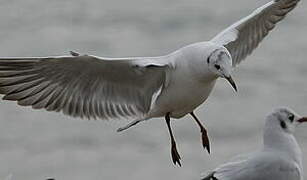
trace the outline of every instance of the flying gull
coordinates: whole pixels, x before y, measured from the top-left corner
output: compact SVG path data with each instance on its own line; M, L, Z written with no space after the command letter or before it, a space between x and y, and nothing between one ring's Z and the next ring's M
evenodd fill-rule
M35 109L43 109L59 112L75 117L109 120L118 119L129 119L131 123L117 130L122 131L143 121L158 117L165 117L171 140L171 152L173 163L181 165L181 158L177 150L175 141L170 124L170 118L180 118L188 114L192 116L200 128L202 135L202 145L210 152L209 139L206 130L194 113L194 110L208 98L218 78L225 78L236 91L236 85L231 76L232 69L250 54L275 26L280 21L296 6L299 0L275 0L259 8L250 15L232 25L209 41L189 45L164 56L154 57L108 58L87 55L81 55L75 52L71 52L72 56L52 57L34 57L0 58L0 94L4 94L3 100L17 101L20 106L31 106Z
M301 117L288 108L279 108L266 117L266 123L264 129L263 146L261 151L235 157L233 160L224 164L212 171L209 175L201 180L280 180L303 180L303 171L301 150L293 134L297 125L307 121L307 117Z

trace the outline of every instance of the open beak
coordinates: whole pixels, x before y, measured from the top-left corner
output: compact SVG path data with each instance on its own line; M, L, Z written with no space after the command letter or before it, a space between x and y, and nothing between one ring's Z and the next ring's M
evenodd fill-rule
M225 77L225 78L231 85L236 92L237 92L237 87L234 81L230 75L229 77Z
M297 120L300 124L301 123L307 122L307 117L303 117Z

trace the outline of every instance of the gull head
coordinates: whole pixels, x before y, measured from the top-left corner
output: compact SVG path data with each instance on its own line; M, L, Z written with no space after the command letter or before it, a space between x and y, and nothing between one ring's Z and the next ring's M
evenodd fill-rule
M283 132L293 134L297 125L307 122L307 117L303 117L299 115L289 108L283 107L282 107L274 110L267 118L266 126L270 126L278 129Z
M236 91L237 91L237 87L231 75L232 69L232 59L230 54L227 50L226 48L217 48L208 56L207 61L208 66L210 71L216 75L218 77L224 78L225 79L229 82L234 89Z

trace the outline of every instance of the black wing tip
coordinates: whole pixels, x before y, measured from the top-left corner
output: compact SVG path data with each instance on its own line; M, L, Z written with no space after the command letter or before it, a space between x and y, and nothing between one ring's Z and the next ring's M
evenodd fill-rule
M278 3L284 1L288 3L293 3L293 2L297 3L301 0L274 0L275 3Z
M215 177L214 176L215 172L213 172L211 173L205 177L200 180L219 180Z
M70 54L75 57L80 56L80 53L79 53L75 51L70 51Z

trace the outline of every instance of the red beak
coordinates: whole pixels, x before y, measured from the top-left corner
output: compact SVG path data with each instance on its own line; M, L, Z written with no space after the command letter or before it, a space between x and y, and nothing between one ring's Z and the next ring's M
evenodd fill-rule
M297 120L299 123L307 122L307 117L303 117Z

